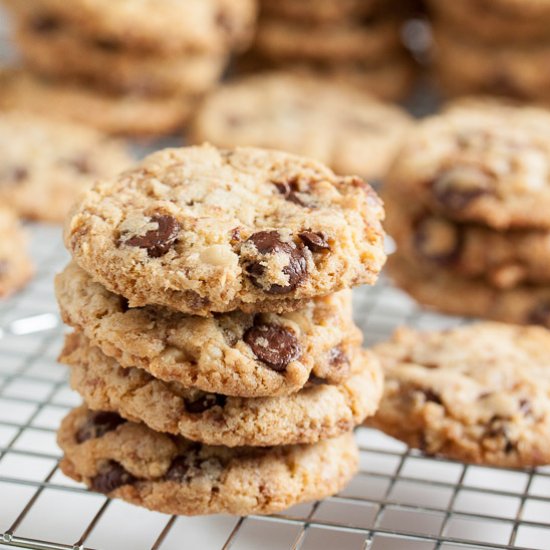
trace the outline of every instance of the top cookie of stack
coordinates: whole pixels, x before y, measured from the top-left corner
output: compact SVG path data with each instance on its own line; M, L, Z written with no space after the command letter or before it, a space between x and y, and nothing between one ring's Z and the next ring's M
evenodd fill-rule
M550 81L549 72L540 68L548 65L550 57L550 2L535 0L463 0L459 1L429 0L434 15L433 24L436 52L437 75L445 91L451 95L481 93L504 95L532 101L548 102Z
M65 242L78 264L111 291L123 295L131 306L160 305L191 314L204 316L239 309L245 311L284 311L296 309L310 299L363 283L373 284L384 261L381 203L368 184L356 177L339 177L319 163L284 153L244 148L230 151L204 146L161 151L151 155L135 168L122 174L117 179L98 182L72 214L66 227Z
M40 0L29 2L2 0L14 14L15 38L30 74L14 73L0 96L1 103L14 103L16 107L38 110L46 108L37 98L43 89L55 91L67 106L56 111L101 127L109 132L126 134L161 133L177 129L188 117L198 97L211 89L220 78L228 62L231 52L243 48L251 38L256 9L254 0L167 0L162 2L127 0L76 0L68 3L60 0ZM96 115L97 109L90 109L90 96L100 98L113 112L110 117ZM29 88L35 92L20 93Z
M414 69L400 40L400 30L405 18L405 10L395 2L383 2L379 0L261 0L260 5L261 13L255 43L250 62L261 61L263 66L300 68L358 85L381 97L388 99L399 99L408 93L414 76Z

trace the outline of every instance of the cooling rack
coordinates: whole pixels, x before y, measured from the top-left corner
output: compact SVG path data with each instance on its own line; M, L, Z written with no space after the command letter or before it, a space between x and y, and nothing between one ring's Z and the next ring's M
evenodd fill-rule
M37 275L26 290L0 305L0 548L16 547L43 550L93 549L98 550L184 549L287 550L399 550L517 548L550 549L550 468L515 470L468 466L452 461L428 458L375 431L362 428L356 432L361 449L361 470L341 494L323 501L299 506L276 516L242 518L223 516L194 518L172 517L144 510L89 492L63 475L58 468L60 452L55 443L55 431L63 415L81 399L67 387L65 369L55 362L64 329L58 317L52 291L52 277L67 261L59 230L48 226L31 226L31 251L37 265ZM396 325L406 323L423 329L457 325L461 320L419 310L411 300L383 280L374 288L361 288L354 293L355 319L364 332L367 345L387 337Z

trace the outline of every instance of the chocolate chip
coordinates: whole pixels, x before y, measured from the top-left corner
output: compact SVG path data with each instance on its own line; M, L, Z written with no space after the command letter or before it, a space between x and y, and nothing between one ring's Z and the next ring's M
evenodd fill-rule
M93 46L105 52L110 53L115 53L119 52L122 48L121 42L115 39L105 37L93 39Z
M544 301L536 305L531 311L528 316L527 323L535 325L540 325L545 327L550 328L550 301Z
M435 189L434 192L436 199L446 208L451 211L458 211L462 210L472 202L487 193L486 191L479 189L472 189L468 190L458 189L452 189L441 190Z
M127 422L117 414L110 412L99 411L97 412L89 412L86 421L76 434L75 439L80 444L88 440L102 437L105 434L116 429L120 425Z
M313 252L321 252L326 250L330 250L330 246L326 239L325 235L321 232L314 232L307 230L302 232L298 235L306 247Z
M190 462L187 457L183 456L179 456L174 459L170 467L165 476L166 480L181 482L185 481L188 472L191 466Z
M413 241L416 251L424 258L442 265L448 265L457 260L460 254L462 246L462 235L457 225L448 222L437 218L429 217L421 220L416 224Z
M436 392L431 389L422 389L420 390L419 390L424 396L426 402L433 402L440 405L444 405L440 397Z
M243 336L243 341L248 344L257 358L274 370L278 372L284 371L288 364L301 356L302 350L300 343L292 331L280 325L268 324L259 324L248 329Z
M259 254L263 256L273 254L284 254L288 256L288 264L282 269L282 273L286 275L289 283L285 285L273 284L268 288L263 290L271 294L284 294L292 291L307 277L307 263L304 254L304 248L301 243L297 244L290 242L284 242L277 231L261 231L250 236L247 241L254 244ZM258 261L249 264L246 269L251 278L253 283L258 287L263 288L257 280L265 274L265 266L262 264L263 258L259 258Z
M94 173L95 171L90 161L89 157L83 154L67 161L67 164L73 168L79 173L85 175L89 175Z
M31 23L30 23L32 31L39 34L46 34L58 31L62 27L62 23L60 19L54 16L47 14L43 14L32 19Z
M283 195L285 199L300 206L307 207L312 205L307 203L304 196L306 194L300 190L299 182L298 178L291 178L290 180L284 181L274 181L272 182L275 186L279 192L279 193Z
M123 468L120 464L114 461L110 461L102 467L102 471L93 478L91 484L93 490L101 493L108 494L116 489L125 485L132 484L138 480Z
M523 398L525 399L520 399L519 404L519 408L520 412L524 414L526 416L532 416L533 412L532 406L531 402L527 399Z
M26 180L29 176L29 171L24 167L20 166L16 166L3 171L0 174L0 184L17 184L21 183Z
M482 167L458 167L444 172L432 182L432 192L438 203L446 209L453 212L459 212L481 197L490 194L490 188L492 180L489 174L483 171Z
M223 395L215 394L205 394L199 398L193 401L185 400L185 408L187 412L194 414L199 414L204 412L216 406L224 407L227 399L227 397Z
M329 352L329 361L332 366L345 365L349 365L349 359L347 355L344 351L341 346L337 346L332 348Z
M178 237L181 228L179 222L173 217L169 215L152 215L150 221L158 224L158 228L148 231L143 235L136 235L122 242L125 245L147 249L148 257L157 258L166 254L176 241Z
M241 227L236 227L231 230L230 236L231 240L232 243L236 243L241 241Z

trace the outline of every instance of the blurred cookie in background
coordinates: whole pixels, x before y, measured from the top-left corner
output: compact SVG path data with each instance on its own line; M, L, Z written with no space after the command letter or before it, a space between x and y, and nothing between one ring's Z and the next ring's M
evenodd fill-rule
M173 133L184 126L196 104L196 98L185 96L149 96L138 93L121 95L104 92L82 84L41 77L25 69L4 68L0 70L0 110L20 110L59 119L72 121L93 127L106 133L124 136L143 137L154 136Z
M92 129L68 122L64 123L32 114L12 111L0 114L0 203L9 205L22 217L34 220L60 223L83 190L97 178L113 175L129 166L132 160L124 145Z
M450 96L474 94L479 93L506 96L528 101L547 103L550 99L550 77L545 69L550 58L550 3L533 0L496 0L489 2L482 0L466 0L458 2L439 0L429 0L434 37L435 76L444 93Z
M260 5L260 16L255 40L251 51L239 60L238 67L241 71L264 69L307 69L315 74L346 81L383 98L393 100L403 99L410 92L416 76L415 65L402 40L403 25L413 11L412 2L382 2L378 0L355 1L323 0L319 3L308 0L276 2L272 0L261 0Z
M385 103L350 86L305 74L273 72L243 78L224 85L205 99L192 123L191 140L197 143L207 141L221 147L250 146L283 150L314 158L327 164L337 173L355 173L368 178L378 178L384 175L412 120L401 108Z
M232 52L245 48L252 38L256 13L255 0L170 0L159 3L151 1L123 0L113 3L100 0L80 0L69 4L58 0L40 0L31 3L3 0L13 18L13 36L24 66L10 84L17 108L41 111L40 102L66 103L65 108L54 108L57 115L91 125L109 133L133 136L170 134L182 128L188 120L188 115L202 95L216 86L228 65ZM43 101L38 95L48 96Z
M27 252L27 236L20 224L15 213L0 199L0 299L8 296L14 292L22 288L32 276L34 272L34 268Z

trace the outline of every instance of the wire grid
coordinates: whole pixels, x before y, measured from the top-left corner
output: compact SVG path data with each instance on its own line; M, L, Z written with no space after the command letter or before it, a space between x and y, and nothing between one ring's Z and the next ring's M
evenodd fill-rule
M55 431L63 415L81 400L66 385L66 371L55 360L64 330L57 315L52 289L52 277L68 260L57 228L32 226L32 253L39 271L28 288L0 306L0 546L55 550L70 549L120 550L202 548L262 549L412 550L474 548L550 548L550 468L517 470L468 466L448 460L427 458L378 432L364 428L356 430L361 450L361 470L341 494L318 503L299 505L282 514L269 517L252 516L245 518L222 516L195 518L171 517L137 508L90 492L63 475L58 468L60 452L55 443ZM419 310L404 294L382 281L377 287L360 289L353 294L357 322L364 331L367 345L386 338L396 325L407 323L420 328L439 328L458 324L460 320Z

